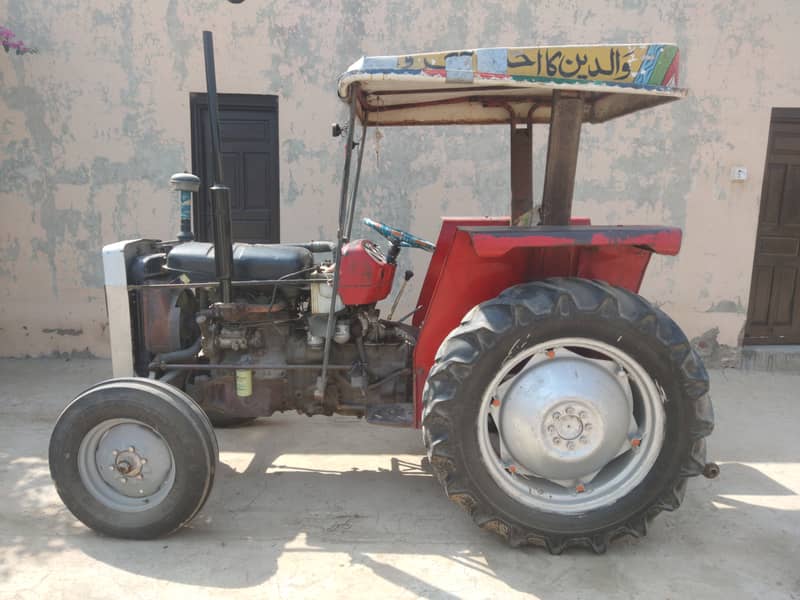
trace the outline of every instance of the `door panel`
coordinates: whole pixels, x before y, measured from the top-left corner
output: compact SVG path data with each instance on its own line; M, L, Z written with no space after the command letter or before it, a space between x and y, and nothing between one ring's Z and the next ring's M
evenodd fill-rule
M762 193L749 306L744 342L748 344L800 344L800 109L773 109Z
M231 188L231 221L234 241L272 243L279 242L279 169L277 96L219 94L220 136L224 184ZM209 241L212 237L211 212L206 191L211 183L211 156L207 101L204 94L192 94L192 130L193 162L195 173L204 181L195 214L197 239Z

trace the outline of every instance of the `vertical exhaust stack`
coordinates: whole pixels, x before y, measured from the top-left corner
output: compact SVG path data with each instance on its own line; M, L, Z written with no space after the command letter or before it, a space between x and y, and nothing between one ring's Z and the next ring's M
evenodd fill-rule
M203 31L203 38L207 91L212 154L213 185L209 188L212 211L216 274L220 284L222 302L227 303L231 302L231 283L233 268L233 256L230 209L230 189L223 184L217 93L213 43L213 34L209 31Z

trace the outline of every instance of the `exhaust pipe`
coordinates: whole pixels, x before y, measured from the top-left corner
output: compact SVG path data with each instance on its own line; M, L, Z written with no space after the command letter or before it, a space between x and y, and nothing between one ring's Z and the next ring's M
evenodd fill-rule
M206 78L212 153L213 185L209 188L213 218L213 229L216 275L220 285L222 303L231 303L231 281L233 270L233 257L230 206L230 189L223 182L217 95L212 31L203 31L203 38Z

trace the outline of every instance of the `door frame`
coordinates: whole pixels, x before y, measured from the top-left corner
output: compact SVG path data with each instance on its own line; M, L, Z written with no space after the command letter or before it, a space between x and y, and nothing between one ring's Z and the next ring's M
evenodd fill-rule
M275 124L275 133L279 150L280 146L278 105L278 96L262 94L218 93L218 105L220 111L230 108L241 110L273 111L276 115ZM205 124L200 122L203 109L208 109L208 98L206 92L190 92L190 128L192 173L199 175L199 170L203 153L200 132ZM208 191L201 187L193 207L193 230L197 241L213 241L213 233L208 227ZM276 172L276 184L278 191L278 201L275 206L271 235L275 240L280 240L280 158L279 153L275 156L279 163Z
M793 122L800 123L800 108L794 107L773 107L770 112L769 126L763 173L758 215L756 223L756 233L753 251L753 259L749 289L748 305L743 334L742 344L746 346L757 345L788 345L797 344L799 340L780 340L770 337L750 335L753 315L756 274L760 232L760 228L762 213L765 208L770 157L773 141L773 127L776 123L785 122ZM800 290L795 289L795 295L794 302L800 304ZM795 311L800 310L800 306L794 306Z

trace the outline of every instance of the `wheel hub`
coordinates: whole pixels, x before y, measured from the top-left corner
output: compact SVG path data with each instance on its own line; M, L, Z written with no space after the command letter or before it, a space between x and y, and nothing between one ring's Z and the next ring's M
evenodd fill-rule
M566 351L562 355L548 354L539 359L535 357L504 391L500 400L498 425L501 443L509 461L523 474L535 475L570 486L579 480L586 481L617 455L625 444L632 417L630 389L613 370L597 361L583 358Z
M119 452L116 457L114 464L118 472L125 477L134 477L143 478L142 469L147 460L138 454L132 446L129 449Z
M174 475L172 454L162 437L152 429L132 420L112 419L97 426L88 434L81 446L82 462L79 466L87 478L88 487L98 499L123 510L130 507L127 498L148 504L161 499L162 491L171 485Z

